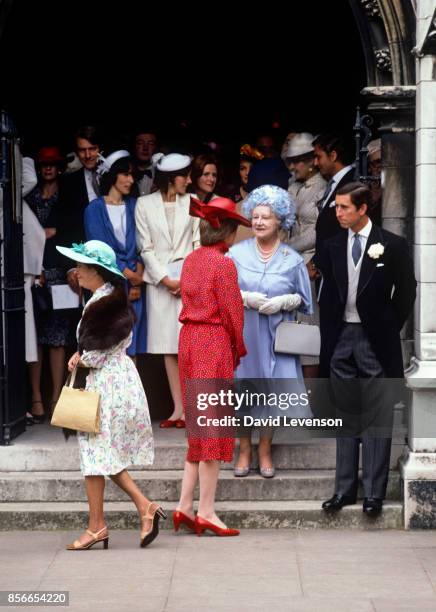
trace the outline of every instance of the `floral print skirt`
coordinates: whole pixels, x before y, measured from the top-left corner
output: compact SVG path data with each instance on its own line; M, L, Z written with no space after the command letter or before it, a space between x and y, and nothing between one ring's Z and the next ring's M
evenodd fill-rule
M133 465L152 465L154 458L154 448L152 431L147 401L139 375L133 362L126 354L125 349L108 354L100 366L92 369L87 377L86 389L100 393L100 434L78 433L82 475L114 475Z

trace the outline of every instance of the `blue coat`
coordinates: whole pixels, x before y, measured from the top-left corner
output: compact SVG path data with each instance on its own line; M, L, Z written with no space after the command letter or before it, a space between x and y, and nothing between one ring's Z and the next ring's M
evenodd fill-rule
M84 217L86 240L100 240L112 247L116 255L117 266L122 272L126 267L135 272L137 263L142 261L137 252L136 239L135 212L136 200L132 198L126 198L126 245L121 244L116 237L107 210L105 202L102 196L89 203L85 210ZM131 356L146 352L147 330L145 300L145 284L141 288L141 298L131 303L136 315L136 323L133 330L133 340L126 352ZM130 285L126 282L127 288Z
M229 252L237 268L240 290L264 293L268 298L285 294L298 293L302 299L299 311L305 314L312 314L311 286L304 260L297 252L283 242L273 257L267 264L262 263L257 256L254 237L234 245ZM280 322L295 319L295 312L280 311L271 315L264 315L253 309L244 309L244 340L248 354L243 358L234 376L239 379L294 379L293 390L304 389L300 359L296 356L274 352L276 329ZM310 416L310 412L297 407L291 415L287 411L280 416ZM268 414L273 414L274 410L268 410Z

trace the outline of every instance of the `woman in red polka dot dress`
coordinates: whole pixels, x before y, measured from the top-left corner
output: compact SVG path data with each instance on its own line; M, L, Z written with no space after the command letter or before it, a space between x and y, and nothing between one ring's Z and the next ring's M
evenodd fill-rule
M200 227L201 247L193 252L186 258L181 275L181 294L183 306L179 319L183 324L179 341L179 367L187 426L188 440L188 449L179 504L173 515L175 531L182 524L199 535L207 529L221 536L239 535L239 530L227 528L214 512L215 495L221 461L232 462L234 442L233 437L220 437L217 429L197 425L197 417L203 414L197 409L195 380L216 379L231 381L241 358L246 354L243 338L243 324L244 312L234 263L224 255L233 243L238 225L250 225L246 219L237 214L235 203L225 198L216 198L206 205L192 197L190 214L201 218ZM193 500L194 490L199 480L200 495L197 515L194 520ZM203 413L207 417L224 415L226 410L210 407ZM212 386L206 382L202 389L210 392ZM223 385L217 381L217 391Z

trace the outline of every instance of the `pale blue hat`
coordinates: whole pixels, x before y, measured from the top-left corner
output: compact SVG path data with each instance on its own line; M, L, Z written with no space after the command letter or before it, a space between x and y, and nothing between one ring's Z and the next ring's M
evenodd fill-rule
M262 205L270 207L272 211L280 221L280 227L285 230L289 230L295 221L296 215L296 209L294 201L290 195L289 192L275 185L268 184L257 188L250 192L246 199L243 201L242 208L243 214L250 219L252 218L253 210L258 206Z
M117 266L116 261L116 255L113 249L107 244L99 240L90 240L85 243L75 244L74 242L71 248L60 246L56 246L56 249L65 256L75 261L82 263L101 266L107 270L124 278L124 276Z

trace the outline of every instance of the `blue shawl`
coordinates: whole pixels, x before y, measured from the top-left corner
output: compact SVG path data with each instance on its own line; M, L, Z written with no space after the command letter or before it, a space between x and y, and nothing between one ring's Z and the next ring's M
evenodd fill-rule
M99 197L89 203L85 210L84 217L86 240L100 240L106 243L113 248L116 254L117 265L122 272L126 267L133 271L136 271L136 264L141 260L138 255L136 241L135 211L136 199L132 198L126 198L126 245L121 244L116 237L107 210L105 202L103 197Z

